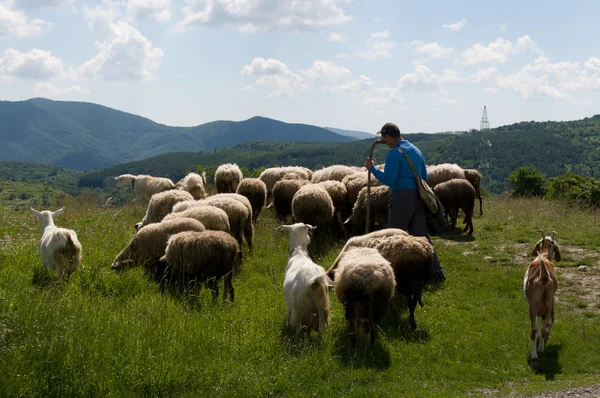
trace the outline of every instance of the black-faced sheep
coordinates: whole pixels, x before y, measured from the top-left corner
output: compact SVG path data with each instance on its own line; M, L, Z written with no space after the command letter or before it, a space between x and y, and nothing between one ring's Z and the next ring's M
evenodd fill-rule
M369 201L370 205L371 223L377 223L382 229L387 227L389 205L391 197L391 192L388 186L377 186L370 189L371 197ZM352 224L354 234L360 234L365 229L367 208L367 187L364 187L359 193L358 197L352 210L352 215L345 221L353 223ZM371 225L368 229L372 230Z
M464 169L465 178L472 184L476 192L476 198L478 199L480 206L480 215L483 215L482 202L481 189L481 185L482 175L478 170L474 169Z
M169 236L184 231L205 231L204 225L198 221L190 218L179 218L177 219L166 220L159 223L150 224L140 229L131 239L125 248L117 255L112 264L111 268L114 270L121 270L136 266L143 266L150 268L156 263L165 252Z
M292 214L292 201L295 194L303 185L308 184L308 182L304 180L280 180L275 183L272 194L272 203L267 207L269 208L274 207L277 218L281 221L285 220L288 216Z
M252 209L252 218L254 223L256 223L257 218L266 202L267 192L266 186L264 182L257 178L244 178L237 187L237 193L246 197L250 202Z
M464 222L465 226L462 232L466 232L471 236L473 232L473 222L472 220L474 208L474 203L476 195L475 190L471 184L466 179L453 179L436 185L435 190L448 216L450 216L452 228L456 226L458 214L458 210L462 209L465 215Z
M185 177L175 184L175 189L183 190L189 192L195 200L203 199L207 197L206 186L206 174L207 173L203 172L201 177L198 173L188 173Z
M70 229L62 228L55 226L54 217L63 213L64 207L54 212L48 211L38 211L32 208L31 212L37 217L40 223L42 234L40 241L40 257L44 270L52 269L57 271L59 278L68 278L71 273L81 264L82 256L82 247L75 232Z
M196 205L180 212L175 212L168 215L162 221L166 221L179 218L191 218L199 221L204 225L207 230L223 231L229 233L230 231L230 226L228 217L224 210L217 207L204 204L204 205L196 203Z
M553 263L549 260L554 252L554 240L547 238L542 231L542 239L541 246L536 259L529 264L524 277L524 294L528 301L531 326L531 335L532 351L531 360L538 360L538 351L543 353L545 344L549 337L551 327L554 321L554 296L558 288L558 281L555 272ZM538 327L538 317L542 317L543 323L541 337Z
M429 279L433 253L433 247L426 237L419 237L411 236L402 230L394 229L387 229L349 239L332 266L327 272L329 278L335 278L335 271L343 254L352 247L368 247L377 249L384 258L391 263L395 274L397 291L403 294L407 299L410 315L409 319L412 329L416 328L414 313L417 304L423 305L422 300L422 293L424 285Z
M243 175L239 167L235 164L228 163L219 166L215 172L215 184L217 193L235 193L237 189L238 184L242 181Z
M171 190L159 193L153 195L148 204L145 216L142 221L136 224L135 228L138 230L146 225L159 222L167 215L172 212L173 208L177 203L193 200L192 195L188 192L181 190Z
M377 323L383 316L387 310L388 304L394 295L396 284L394 273L390 263L375 249L369 248L351 248L343 253L339 260L335 278L334 291L338 299L344 306L346 320L351 324L353 331L352 338L353 352L356 357L359 318L366 318L369 322L372 346L374 345Z
M139 175L135 176L130 174L125 174L114 178L117 180L117 188L122 188L130 184L136 195L136 200L144 202L148 202L154 194L166 191L175 188L174 182L167 178L156 177L148 175Z
M173 280L180 280L185 281L196 280L202 282L206 282L212 293L213 304L218 296L218 280L224 278L224 286L223 301L229 293L230 300L234 302L234 291L232 280L234 269L241 265L241 250L236 240L226 233L221 231L208 231L200 232L188 231L175 234L169 238L164 256L160 258L161 263L166 263L165 276Z

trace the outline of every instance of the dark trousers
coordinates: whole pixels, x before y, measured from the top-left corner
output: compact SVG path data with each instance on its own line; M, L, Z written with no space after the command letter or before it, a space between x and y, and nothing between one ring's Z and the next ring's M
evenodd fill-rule
M426 219L427 215L427 210L418 195L418 190L400 190L393 192L389 205L388 220L388 228L398 228L406 231L411 235L425 237L433 244L428 232ZM434 250L431 267L431 276L443 272L437 254Z

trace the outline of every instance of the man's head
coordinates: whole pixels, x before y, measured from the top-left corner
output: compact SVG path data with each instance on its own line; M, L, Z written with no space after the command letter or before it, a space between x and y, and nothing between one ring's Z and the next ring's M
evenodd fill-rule
M400 131L397 125L393 123L386 123L376 134L381 134L382 140L384 140L388 146L388 147L393 148L398 141L402 139Z

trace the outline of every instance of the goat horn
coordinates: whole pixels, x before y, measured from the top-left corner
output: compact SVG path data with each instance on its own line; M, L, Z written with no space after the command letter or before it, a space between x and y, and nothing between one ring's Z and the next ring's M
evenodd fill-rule
M542 237L542 239L546 237L545 231L541 229L536 229L536 231L541 233Z
M557 233L556 231L552 231L551 234L551 238L554 240L557 234Z

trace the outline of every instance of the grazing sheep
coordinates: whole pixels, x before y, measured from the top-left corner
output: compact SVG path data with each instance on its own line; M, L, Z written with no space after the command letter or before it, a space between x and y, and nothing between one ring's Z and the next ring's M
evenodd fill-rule
M344 226L343 220L350 216L350 212L347 199L347 190L344 184L336 180L327 180L318 183L317 185L325 189L331 198L334 206L335 216L339 229L344 235L348 234Z
M353 356L356 357L357 347L358 323L360 318L366 318L369 322L372 347L374 343L376 334L376 325L386 312L388 305L394 294L396 283L394 272L390 263L374 248L352 248L344 252L340 258L336 272L334 291L338 299L344 306L346 319L351 325L353 329L352 339L353 351Z
M46 271L50 269L57 271L59 278L68 278L71 273L81 264L82 256L82 247L78 239L77 234L72 230L55 226L54 217L63 213L65 208L62 208L53 212L45 210L40 212L30 207L32 213L39 219L42 235L40 242L40 256L43 267Z
M219 166L215 173L215 184L217 193L235 193L238 185L243 178L243 175L239 167L235 164L228 163Z
M275 183L272 194L272 201L267 208L274 207L276 215L281 222L287 217L292 214L292 201L295 194L301 187L309 183L304 180L280 180Z
M266 186L264 182L257 178L244 178L237 187L237 193L246 197L250 202L252 210L252 217L253 223L256 223L257 218L266 202L267 192Z
M434 188L440 183L448 181L452 179L465 179L464 171L461 167L456 164L452 164L444 163L446 164L432 165L427 165L427 176L428 174L427 182L430 187Z
M265 183L267 188L267 199L270 199L272 195L272 191L276 182L280 181L287 173L295 173L304 180L311 181L312 171L304 167L292 166L286 167L279 167L267 168L260 174L259 179Z
M536 259L529 264L524 277L524 294L528 301L530 318L531 324L532 360L538 360L538 351L543 353L545 343L547 343L549 336L551 327L554 321L554 296L558 287L558 283L553 264L550 260L554 251L554 247L555 243L553 238L548 238L542 230L542 242L539 250ZM542 317L543 323L541 337L538 328L538 317Z
M353 208L357 200L359 194L362 189L367 186L368 180L368 171L362 171L362 172L351 174L343 178L342 182L346 187L348 195L348 203L350 208ZM379 186L382 184L375 178L371 178L371 187Z
M476 198L478 199L480 206L480 215L483 215L482 202L481 189L481 185L482 175L478 170L474 169L465 169L464 172L465 177L472 185L475 190L476 194Z
M288 310L288 318L290 326L296 330L296 336L314 330L318 332L320 336L329 327L329 316L328 279L323 268L312 261L308 254L308 245L310 241L309 232L317 227L301 223L291 225L283 225L276 228L288 231L290 236L290 253L286 267L283 288L284 297Z
M252 219L252 211L247 209L249 206L244 205L238 198L218 195L216 195L197 202L201 205L211 205L224 210L228 217L229 221L231 235L236 238L241 248L243 244L243 238L245 237L248 247L252 253L253 247L252 245L254 230L251 219ZM245 200L246 198L242 196Z
M417 303L422 306L422 294L423 288L430 276L430 270L433 254L433 247L426 237L417 237L408 235L405 231L397 229L385 229L349 239L332 266L326 273L331 278L335 278L335 270L339 265L340 260L343 254L352 247L368 247L377 249L384 258L391 263L395 274L397 291L403 294L407 299L410 314L409 319L412 328L416 329L414 314Z
M550 237L546 236L544 230L538 230L538 232L541 232L543 237L536 244L532 252L532 257L537 257L539 252L540 252L542 247L542 243L546 240L552 241L552 251L548 252L547 259L550 261L561 261L562 258L559 247L555 240L557 233L553 230Z
M326 190L322 187L316 184L308 184L301 187L294 195L292 202L292 209L293 217L296 222L308 224L316 226L323 226L330 223L334 214L334 209L332 199Z
M163 220L162 222L179 218L191 218L197 220L202 223L207 230L223 231L229 233L230 231L230 223L226 212L216 206L204 205L196 203L196 205L183 211L169 214Z
M466 179L453 179L436 185L435 190L446 212L450 217L452 227L456 226L458 214L458 210L462 209L465 214L464 222L465 226L462 232L466 232L471 236L473 232L473 223L472 219L474 208L474 203L476 195L475 190L471 184Z
M175 184L175 188L181 190L189 192L195 200L203 199L207 197L206 186L206 174L207 173L203 172L201 177L198 173L188 173L185 177Z
M180 190L170 190L153 195L148 204L146 213L142 221L136 224L135 228L138 230L146 225L159 222L167 215L172 212L174 205L181 202L193 200L192 195L188 192Z
M131 184L136 196L136 200L144 202L148 202L154 194L166 191L175 188L175 186L171 180L167 178L156 177L148 175L139 175L135 176L130 174L125 174L114 178L117 180L117 188L122 188L130 184Z
M337 181L341 182L345 176L356 173L358 168L342 165L331 165L333 166L326 167L315 172L313 174L311 181L314 183L319 183L325 181Z
M223 300L225 301L228 293L232 303L234 299L234 290L232 282L234 268L241 266L241 250L236 240L226 233L221 231L205 231L201 232L191 231L186 231L171 236L168 241L164 256L160 258L161 263L166 263L165 275L172 279L187 281L192 280L205 281L212 292L212 299L214 304L218 295L218 280L224 278L224 287Z
M371 222L379 224L383 228L387 227L389 205L391 198L391 192L388 186L376 186L371 189L371 197L369 202L371 215L372 217ZM365 229L367 208L367 186L360 191L351 213L353 214L346 220L346 223L352 222L353 230L355 234L358 234ZM370 230L372 230L370 225Z
M135 266L143 266L150 268L156 263L165 252L169 236L184 231L204 231L206 227L200 222L190 218L178 218L163 221L159 223L150 224L140 229L131 239L127 245L115 258L111 266L112 270L123 270Z

